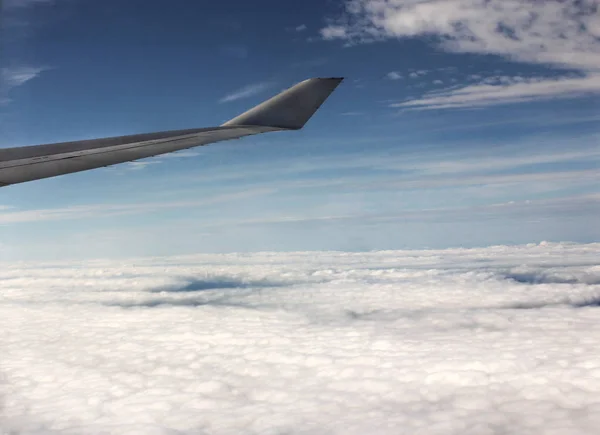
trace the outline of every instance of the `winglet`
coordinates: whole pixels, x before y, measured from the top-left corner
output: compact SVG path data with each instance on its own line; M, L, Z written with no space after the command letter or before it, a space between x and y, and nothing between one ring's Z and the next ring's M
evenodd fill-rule
M301 82L229 121L222 126L262 126L293 130L301 129L342 81L344 78L313 78Z

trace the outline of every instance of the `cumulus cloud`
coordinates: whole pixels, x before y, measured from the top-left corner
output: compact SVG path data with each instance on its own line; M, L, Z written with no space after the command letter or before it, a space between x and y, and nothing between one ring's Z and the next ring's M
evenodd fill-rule
M420 70L416 71L410 72L408 76L411 78L415 79L425 75L429 72L425 70Z
M600 335L596 326L600 292L599 244L542 243L528 245L434 251L387 251L367 253L306 252L214 255L48 264L33 263L3 264L0 273L0 433L89 434L310 433L396 434L399 427L410 433L451 434L517 433L522 434L592 434L600 424Z
M398 72L394 71L387 73L386 78L387 78L391 80L399 80L403 78L403 75Z
M242 99L248 98L261 93L265 91L273 86L273 82L260 82L258 83L250 84L229 94L225 96L218 101L221 103L225 103L235 101Z
M392 38L436 37L440 46L449 52L499 55L513 61L552 66L560 70L577 71L581 77L575 78L567 76L533 78L523 82L499 84L485 88L475 85L416 100L406 108L448 108L511 103L542 98L560 98L600 93L600 49L598 7L598 0L555 0L541 1L519 0L347 0L345 15L335 23L321 30L324 39L342 39L357 43Z
M348 38L348 34L346 28L339 26L335 25L331 25L321 30L321 35L326 39L343 39Z

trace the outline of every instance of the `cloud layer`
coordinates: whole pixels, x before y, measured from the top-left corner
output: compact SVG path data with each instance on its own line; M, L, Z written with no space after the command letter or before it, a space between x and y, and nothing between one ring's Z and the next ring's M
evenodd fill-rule
M597 0L551 0L545 1L509 0L347 0L345 15L320 32L325 39L342 39L357 43L392 38L434 37L441 48L451 52L499 55L513 61L550 66L565 71L578 72L580 76L575 78L561 73L554 77L536 77L525 81L492 85L480 84L440 93L399 105L406 108L449 108L509 103L540 98L553 98L600 93L600 23Z
M392 434L400 428L411 433L446 434L518 433L523 434L593 434L600 423L600 335L596 331L600 291L599 245L544 244L435 251L393 251L362 254L340 253L278 253L213 255L131 260L117 263L101 261L43 264L34 263L2 264L0 278L0 432L28 434L192 434L213 433Z

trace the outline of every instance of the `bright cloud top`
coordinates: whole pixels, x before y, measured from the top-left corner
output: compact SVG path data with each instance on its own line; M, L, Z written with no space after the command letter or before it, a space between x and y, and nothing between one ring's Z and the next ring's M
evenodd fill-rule
M281 253L210 255L111 262L99 261L64 264L3 264L0 273L0 432L28 434L128 434L267 433L390 434L399 432L437 434L550 433L593 434L600 423L600 335L596 328L600 297L600 245L546 244L435 251L394 251L365 253Z
M561 70L576 71L580 76L561 75L557 77L543 77L492 86L482 83L440 93L414 101L398 104L397 107L418 108L445 108L492 105L543 98L554 98L600 93L600 19L597 0L552 0L544 1L510 0L348 0L344 17L320 31L325 39L343 39L353 42L369 42L390 38L411 38L423 36L436 36L441 47L450 52L500 55L514 61L552 66Z

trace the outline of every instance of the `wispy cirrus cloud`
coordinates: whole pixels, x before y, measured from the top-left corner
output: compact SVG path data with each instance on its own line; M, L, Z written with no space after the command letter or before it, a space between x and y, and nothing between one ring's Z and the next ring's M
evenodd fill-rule
M18 67L7 67L0 69L0 104L6 104L11 101L9 95L13 89L23 85L39 76L44 71L48 68L41 67L20 66Z
M135 161L129 162L122 167L126 170L141 170L146 168L146 167L163 163L166 160L184 159L191 158L198 156L201 153L194 151L187 150L185 151L175 152L167 154L162 155L159 157L152 157ZM118 167L105 168L109 170L119 171Z
M239 89L228 94L219 100L220 103L225 103L235 101L242 99L248 98L261 93L274 86L274 82L265 81L251 84Z
M198 200L190 200L155 202L126 203L120 204L93 204L43 209L18 210L12 207L0 207L0 225L14 224L28 222L69 220L80 219L88 219L124 215L139 214L155 212L162 210L181 208L190 208L236 201L252 197L267 195L273 192L273 188L258 188L241 192L227 193Z
M253 219L241 219L229 221L222 221L215 225L248 225L287 224L317 222L326 222L335 223L350 222L371 223L396 222L400 219L404 222L443 221L464 220L487 217L493 219L500 219L510 215L514 216L535 215L540 216L551 215L567 215L575 210L588 215L593 215L600 211L600 194L583 195L534 200L514 201L481 205L459 206L412 210L404 210L391 213L363 213L344 215L316 215L309 213L290 216L276 216Z
M562 98L600 93L600 20L598 0L549 0L543 1L513 0L346 0L345 13L337 21L322 29L321 34L324 39L340 39L352 43L363 43L398 38L436 37L440 47L448 52L499 55L511 61L546 65L557 69L559 74L552 77L535 77L522 81L512 80L508 82L491 84L485 82L439 93L431 94L393 106L411 109L437 109L485 106L554 98ZM564 71L577 72L579 77L568 75Z
M580 78L564 78L548 79L536 78L493 84L483 81L477 84L466 86L461 88L428 93L421 98L398 103L391 103L391 107L415 110L461 108L480 107L547 99L557 98L576 97L600 93L600 73Z
M4 85L10 88L19 86L35 78L47 68L39 67L35 67L23 66L25 67L1 68L1 75L2 81Z

